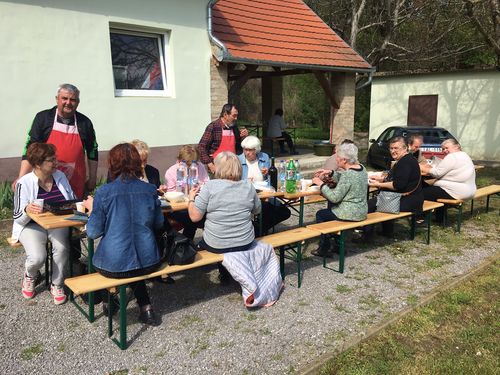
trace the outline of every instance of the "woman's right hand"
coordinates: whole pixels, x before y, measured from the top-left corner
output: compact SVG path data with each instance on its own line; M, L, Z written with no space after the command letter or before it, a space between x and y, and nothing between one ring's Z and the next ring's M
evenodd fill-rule
M86 200L83 200L83 204L88 211L89 215L91 214L93 206L93 197L89 195Z
M194 200L197 194L198 194L201 187L201 186L197 185L199 186L194 187L189 191L189 195L188 196L189 200Z
M42 207L33 203L34 202L29 202L31 203L28 203L25 209L26 213L31 214L38 214L42 213Z

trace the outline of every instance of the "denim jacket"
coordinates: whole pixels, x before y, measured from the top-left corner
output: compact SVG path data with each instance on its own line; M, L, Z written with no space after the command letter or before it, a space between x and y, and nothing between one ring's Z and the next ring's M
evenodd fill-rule
M102 236L93 258L95 268L110 272L124 272L146 268L158 264L160 258L155 238L155 231L162 228L164 220L155 186L137 179L123 179L119 176L114 181L100 187L96 192L93 204L93 209L87 224L87 233L90 238L95 239Z
M262 152L257 152L256 156L258 160L258 164L259 168L265 168L269 169L271 164L270 163L270 159L269 157L266 153ZM242 166L242 180L246 180L248 175L248 167L245 156L244 154L239 154L238 157Z

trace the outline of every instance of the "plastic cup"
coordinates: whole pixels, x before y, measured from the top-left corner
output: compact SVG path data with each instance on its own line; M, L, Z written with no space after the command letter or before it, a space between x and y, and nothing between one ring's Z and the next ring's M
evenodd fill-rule
M41 208L42 212L43 211L44 201L44 199L36 198L38 199L34 199L32 203L37 206Z
M307 183L306 179L302 179L300 180L301 184L301 191L303 191L303 192L307 190Z
M78 212L85 213L85 207L83 203L84 202L76 202L76 208Z

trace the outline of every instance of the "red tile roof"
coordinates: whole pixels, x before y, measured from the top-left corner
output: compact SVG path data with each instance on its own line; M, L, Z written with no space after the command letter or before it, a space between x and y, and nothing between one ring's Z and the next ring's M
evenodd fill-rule
M372 67L331 29L306 5L300 0L220 0L212 7L212 24L214 36L221 41L227 50L222 61L231 62L244 62L264 65L317 68L321 69L350 70L363 71L372 70Z

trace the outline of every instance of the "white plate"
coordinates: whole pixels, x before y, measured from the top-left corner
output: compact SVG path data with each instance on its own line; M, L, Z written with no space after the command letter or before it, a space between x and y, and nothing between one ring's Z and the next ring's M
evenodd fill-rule
M164 194L164 198L170 202L181 202L185 200L185 198L184 193L180 192L167 192Z

